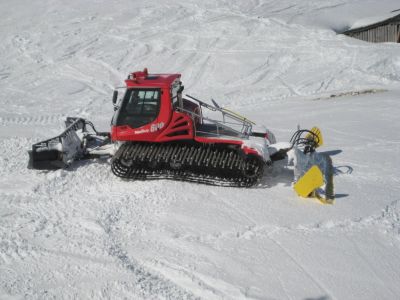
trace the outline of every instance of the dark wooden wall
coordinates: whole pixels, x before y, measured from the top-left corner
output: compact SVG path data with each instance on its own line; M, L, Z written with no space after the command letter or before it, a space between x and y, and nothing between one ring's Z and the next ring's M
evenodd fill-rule
M386 42L394 42L400 43L400 22L391 23L382 25L376 27L370 28L363 30L357 30L346 32L343 34L362 40L375 43Z

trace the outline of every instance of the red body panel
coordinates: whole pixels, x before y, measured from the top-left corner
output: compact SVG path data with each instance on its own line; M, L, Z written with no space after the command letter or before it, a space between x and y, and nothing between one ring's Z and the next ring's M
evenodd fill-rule
M242 149L245 154L258 154L256 150L243 145L243 141L236 139L230 139L196 136L195 130L195 126L201 123L200 117L194 117L194 121L189 113L174 111L171 98L171 86L180 81L181 74L148 74L147 69L142 72L137 72L131 73L126 81L125 81L127 88L160 88L162 93L159 114L154 121L138 128L132 128L126 125L120 126L112 126L111 133L111 137L113 141L163 142L167 142L181 140L194 140L200 143L226 144L242 146ZM184 109L194 112L201 116L201 110L199 106L192 102L188 101L183 103Z
M194 128L192 119L186 114L174 111L171 119L168 125L157 137L154 141L159 142L165 142L177 140L190 139L194 139Z

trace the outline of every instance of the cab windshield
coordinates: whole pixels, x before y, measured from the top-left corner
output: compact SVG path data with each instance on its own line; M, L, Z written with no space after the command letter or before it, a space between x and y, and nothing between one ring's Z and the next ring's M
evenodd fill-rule
M161 89L150 89L128 89L125 94L121 106L117 119L116 125L119 126L124 125L128 125L132 128L137 128L145 125L150 123L156 119L159 113Z

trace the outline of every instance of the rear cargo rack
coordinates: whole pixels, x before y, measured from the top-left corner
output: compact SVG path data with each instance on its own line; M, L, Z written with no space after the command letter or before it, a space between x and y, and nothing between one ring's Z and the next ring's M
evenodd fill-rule
M205 117L201 114L181 108L178 109L189 114L194 118L199 118L205 126L203 122L205 119L209 124L205 125L214 125L215 131L211 132L207 130L203 132L202 129L203 126L197 126L196 130L196 134L203 134L219 136L224 135L234 136L247 139L251 135L252 131L252 127L255 123L246 118L235 113L229 110L218 106L218 105L213 99L212 101L214 105L211 105L192 96L186 94L185 96L189 98L188 100L196 101L199 104L201 108L205 108L212 111L219 112L222 114L222 119L221 121ZM240 129L231 128L235 126Z

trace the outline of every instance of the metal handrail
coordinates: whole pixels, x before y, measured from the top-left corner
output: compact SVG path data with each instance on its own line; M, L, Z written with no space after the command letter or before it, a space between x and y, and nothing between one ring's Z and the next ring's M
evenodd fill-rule
M178 110L189 114L194 118L197 117L201 119L202 121L205 120L217 125L217 133L198 131L196 132L203 132L212 135L220 136L219 128L222 128L231 131L235 133L239 136L243 138L247 138L251 135L252 124L250 120L240 118L231 113L227 112L222 109L208 104L200 100L188 95L185 95L198 102L201 107L204 107L212 111L217 111L221 112L223 116L223 120L221 121L209 118L191 111L185 109L180 107L177 107ZM242 125L241 131L238 130L229 126L229 124L239 126L237 125ZM230 118L236 122L229 122L225 120L225 115ZM191 99L185 99L190 100Z
M222 113L223 117L226 115L242 124L246 124L247 125L251 128L254 123L251 121L245 118L241 118L236 115L233 113L220 107L213 106L202 101L194 97L187 94L185 95L191 99L187 99L188 100L192 99L193 100L199 103L201 107L202 106L205 107L213 111L218 111Z

